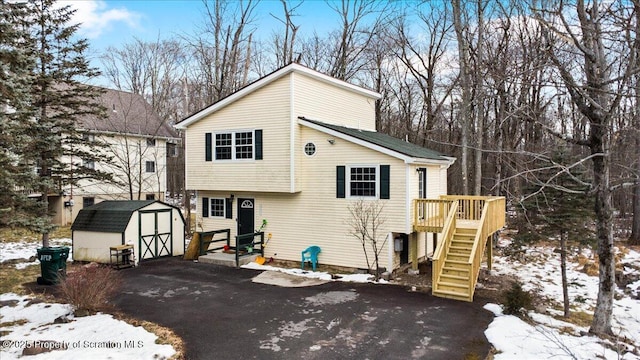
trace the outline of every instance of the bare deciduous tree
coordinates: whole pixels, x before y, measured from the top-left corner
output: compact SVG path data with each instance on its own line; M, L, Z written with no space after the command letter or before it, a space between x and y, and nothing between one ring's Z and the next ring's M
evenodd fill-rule
M381 234L380 228L384 225L385 221L383 214L384 204L379 201L370 201L361 199L351 203L348 207L351 217L347 220L350 228L350 234L360 241L369 271L374 273L376 282L380 277L379 256L387 240L386 234ZM371 251L373 259L368 258Z

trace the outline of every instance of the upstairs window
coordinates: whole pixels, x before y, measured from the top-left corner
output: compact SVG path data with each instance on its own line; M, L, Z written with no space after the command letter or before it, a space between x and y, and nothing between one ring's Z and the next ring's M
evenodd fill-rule
M152 147L156 146L156 139L152 138L147 138L147 145L148 147Z
M215 160L247 160L254 159L254 144L255 146L254 131L243 131L241 132L235 132L219 133L215 134ZM260 158L256 155L256 159Z
M233 140L232 142L233 133L224 133L220 134L216 134L215 151L215 160L232 160L232 148Z

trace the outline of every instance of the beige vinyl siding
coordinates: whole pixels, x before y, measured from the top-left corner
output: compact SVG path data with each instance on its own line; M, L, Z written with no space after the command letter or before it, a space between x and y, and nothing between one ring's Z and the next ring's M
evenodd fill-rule
M236 236L237 198L255 198L255 227L259 227L263 219L269 221L265 231L274 235L265 250L266 256L278 259L300 261L300 252L310 245L317 245L321 247L320 263L361 268L366 268L366 263L361 245L358 240L349 234L349 216L348 205L356 201L355 199L336 199L336 165L390 165L390 200L378 200L384 204L384 213L385 223L379 231L381 243L390 232L404 232L406 223L405 214L405 165L403 161L370 150L343 140L337 140L333 146L326 141L326 135L308 128L301 128L301 142L305 143L310 141L316 143L317 151L313 157L305 157L302 147L297 149L301 158L301 192L293 194L282 194L247 192L234 193L233 219L202 218L202 197L229 197L229 192L198 191L198 217L205 231L218 229L231 228L232 237ZM380 253L380 266L388 267L388 246L394 246L387 242Z
M289 192L291 188L290 167L290 121L289 80L286 76L221 109L188 127L186 134L186 182L187 189L208 190L275 192ZM205 161L205 133L213 133L231 131L248 131L258 129L263 130L263 160L221 161ZM215 135L211 136L215 145Z
M296 116L303 116L307 118L337 125L368 130L375 131L375 99L329 84L302 74L295 73L294 76L294 88L295 86L294 107Z

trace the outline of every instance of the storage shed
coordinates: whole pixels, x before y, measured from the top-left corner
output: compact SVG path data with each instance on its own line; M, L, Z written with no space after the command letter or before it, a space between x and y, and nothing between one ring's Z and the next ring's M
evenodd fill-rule
M133 201L104 201L83 209L79 213L71 227L72 235L73 259L79 261L87 261L103 263L111 263L111 257L110 248L128 244L133 246L134 260L136 264L141 259L150 259L168 256L184 255L185 245L185 221L181 212L177 207L155 200Z

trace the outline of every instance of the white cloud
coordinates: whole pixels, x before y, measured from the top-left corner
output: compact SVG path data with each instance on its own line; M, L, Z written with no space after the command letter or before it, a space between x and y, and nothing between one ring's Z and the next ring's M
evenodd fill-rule
M113 28L116 23L123 23L132 28L139 28L139 22L142 15L138 13L130 11L124 7L116 8L110 8L105 1L99 0L93 0L73 1L66 0L57 2L61 6L70 5L72 9L77 10L74 14L71 23L81 23L79 32L85 37L94 39Z

